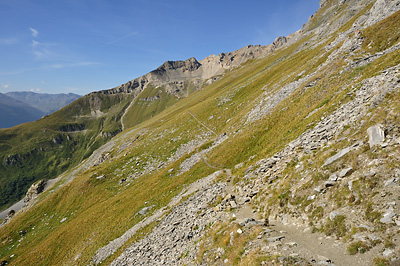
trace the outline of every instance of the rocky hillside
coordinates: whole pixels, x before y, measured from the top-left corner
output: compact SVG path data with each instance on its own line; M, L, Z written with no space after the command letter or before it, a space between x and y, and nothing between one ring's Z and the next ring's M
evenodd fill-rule
M79 99L60 110L35 122L6 129L0 131L0 163L0 209L4 209L22 198L31 184L42 179L51 179L85 159L94 151L124 129L138 124L154 116L198 90L220 78L224 71L234 68L247 61L261 56L272 51L277 45L273 44L268 46L247 46L237 51L216 56L211 56L199 62L194 57L184 61L168 61L155 70L148 74L111 89L92 93ZM34 105L46 112L50 112L64 103L76 99L76 95L70 94L49 95L26 92L13 92L3 96L8 98L8 103L3 105L5 127L9 127L38 119L44 115L41 111L22 103L26 102L30 104L36 101ZM18 102L21 107L18 112L10 107L9 103L17 103L14 98L23 101ZM19 119L19 115L24 115L23 120ZM22 105L27 109L21 111Z
M269 46L249 46L232 53L209 57L200 61L192 58L185 61L167 62L153 72L113 89L91 94L83 98L80 111L74 117L102 119L95 136L114 137L77 165L47 183L35 183L28 193L26 207L17 212L11 211L0 229L0 257L3 265L304 265L398 265L400 258L399 170L400 122L400 1L372 0L320 1L320 9L306 22L301 30L285 38L281 37Z

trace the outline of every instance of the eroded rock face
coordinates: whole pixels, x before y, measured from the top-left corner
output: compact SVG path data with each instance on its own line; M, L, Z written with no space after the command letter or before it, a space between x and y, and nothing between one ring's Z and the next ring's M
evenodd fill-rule
M273 44L275 48L279 48L283 46L287 43L287 41L286 37L282 36L278 37L277 37L273 43Z
M236 51L227 53L222 53L218 55L211 55L199 61L193 57L183 61L167 61L155 70L143 76L111 89L97 92L103 94L108 94L127 93L137 95L142 91L150 84L154 86L166 86L169 93L174 93L176 89L181 89L176 84L183 84L190 81L197 89L201 88L204 82L215 76L223 74L225 70L236 67L249 60L261 57L272 51L285 45L287 42L287 37L280 37L275 40L274 44L264 46L258 45L248 45ZM94 95L97 93L91 93Z
M1 226L5 224L11 220L15 214L15 211L11 209L8 213L6 217L3 221L1 225Z
M44 188L45 188L46 182L45 180L40 180L33 184L32 185L27 192L25 198L24 197L24 201L26 204L28 203L35 198L42 192L43 192Z
M367 131L369 138L369 143L370 147L372 147L376 145L382 145L385 139L385 135L383 130L382 130L380 126L376 125L377 126L373 126L367 129Z

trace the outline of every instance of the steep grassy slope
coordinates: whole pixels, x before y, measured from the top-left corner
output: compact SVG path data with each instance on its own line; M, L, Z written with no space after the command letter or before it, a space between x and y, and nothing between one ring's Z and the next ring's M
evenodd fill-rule
M4 209L21 198L31 184L40 179L51 179L86 158L96 149L125 128L134 126L152 117L196 91L218 79L215 75L220 75L226 70L236 67L241 63L261 55L272 50L275 46L249 46L236 51L206 58L199 63L194 57L184 61L168 61L155 70L143 76L111 89L93 93L85 96L63 109L36 122L30 123L6 130L0 130L0 159L3 163L0 167L0 209Z
M0 130L0 196L0 206L3 208L18 200L24 195L31 184L37 180L53 178L67 169L88 157L92 152L122 130L120 118L130 102L130 97L125 95L116 95L110 96L99 94L93 94L85 96L59 111L34 122L23 124L12 128Z
M109 159L96 166L87 165L73 174L74 180L69 182L68 172L62 176L58 184L40 196L37 204L27 211L20 213L0 229L0 257L13 265L77 265L123 263L132 260L152 264L172 256L177 264L258 265L263 261L269 265L282 263L306 265L316 258L292 249L297 245L264 238L272 232L259 226L248 227L233 216L244 218L270 219L279 224L292 223L307 231L333 236L349 246L349 253L367 252L365 256L345 261L347 254L337 255L338 265L367 265L373 261L387 265L394 254L380 259L383 250L398 250L399 225L393 220L382 220L386 210L399 204L398 185L386 186L388 178L398 175L399 104L400 54L398 47L398 32L399 11L377 24L373 23L368 27L358 26L376 5L375 1L354 1L327 1L305 26L298 41L262 58L248 61L237 68L229 70L218 80L180 101L168 101L157 110L158 88L149 86L141 92L123 119L125 124L135 125L114 138L99 156ZM164 220L178 208L173 204L163 210L186 186L224 168L214 182L231 187L226 192L215 196L215 201L206 202L191 221ZM153 250L154 243L148 241L151 232L161 228L162 220L174 225L188 223L184 231L170 230L165 238L157 239L163 246L163 250ZM367 128L380 123L389 139L385 145L370 148L366 136ZM135 226L139 228L132 237L128 237L111 252L100 250ZM355 148L333 163L325 164L328 158L349 147ZM143 249L139 256L132 257L133 250L126 250L136 240ZM175 250L184 239L190 242L189 231L193 239L182 254ZM353 168L332 183L324 183L347 167ZM133 106L147 112L143 120L134 111ZM184 201L183 208L194 208ZM105 253L99 260L99 250Z

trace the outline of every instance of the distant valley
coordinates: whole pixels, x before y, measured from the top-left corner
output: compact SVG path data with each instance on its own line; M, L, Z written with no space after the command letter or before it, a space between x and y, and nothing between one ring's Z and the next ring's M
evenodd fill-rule
M17 92L8 92L4 94L0 94L0 128L9 128L24 123L34 121L52 113L73 102L82 96L73 93L65 94L54 94L38 93L22 91Z

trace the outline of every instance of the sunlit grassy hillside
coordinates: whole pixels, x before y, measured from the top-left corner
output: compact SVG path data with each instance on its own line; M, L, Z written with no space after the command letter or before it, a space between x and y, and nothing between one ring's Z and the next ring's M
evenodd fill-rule
M189 97L178 100L171 96L162 94L163 102L147 102L140 99L157 95L158 89L148 87L129 109L123 119L125 125L131 126L116 136L108 151L110 159L96 166L89 166L80 171L72 181L68 182L67 174L50 190L39 196L39 202L28 211L18 214L11 222L0 228L0 258L12 265L88 265L96 251L124 233L128 229L166 205L187 185L220 169L230 169L235 177L234 183L240 182L247 168L258 160L273 155L329 114L351 99L351 92L358 83L368 77L373 77L390 67L400 64L400 51L395 50L362 67L348 68L349 60L356 61L367 53L378 53L397 43L400 35L399 27L400 16L399 12L361 32L365 44L357 54L344 54L340 56L332 56L343 45L342 41L327 51L326 46L352 27L353 22L373 6L367 6L327 36L310 30L341 16L349 10L341 6L327 14L326 9L335 5L337 1L332 1L315 15L304 30L303 38L262 58L249 61L237 68L226 72L221 79L202 89L191 93ZM32 123L0 132L2 161L6 160L8 154L22 154L24 159L11 165L1 164L0 170L4 172L12 170L11 178L20 182L26 178L25 171L33 173L26 182L57 175L72 165L76 165L113 135L122 129L121 117L132 99L127 95L96 95L88 95L53 115ZM288 204L288 190L291 178L297 178L293 163L283 172L288 176L287 187L272 190L261 201L268 202L270 212L282 205ZM286 94L263 115L250 120L250 115L263 97L276 95L283 87L298 81L296 89ZM155 221L141 230L101 265L107 265L120 254L130 244L146 235L159 221ZM227 249L226 257L234 257L237 264L245 264L238 252L247 243L244 239L236 249ZM10 189L3 191L11 198L3 200L3 206L17 197L13 192L17 190L20 196L23 190ZM321 166L328 155L322 154L317 158L312 158L315 165ZM105 114L93 119L94 109ZM145 207L150 207L146 214L137 213ZM305 200L306 196L300 195L297 204ZM399 95L395 93L392 99L398 99ZM337 144L339 150L345 144ZM222 243L216 241L216 247Z

